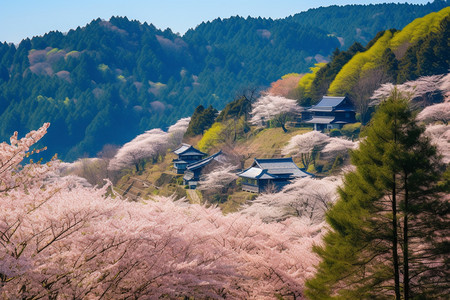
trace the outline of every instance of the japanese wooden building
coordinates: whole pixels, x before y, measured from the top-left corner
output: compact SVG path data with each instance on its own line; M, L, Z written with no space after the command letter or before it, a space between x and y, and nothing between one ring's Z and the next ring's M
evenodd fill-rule
M176 169L176 173L179 174L184 174L186 169L188 165L199 161L203 159L207 154L199 150L188 144L182 144L180 147L173 151L177 156L178 154L178 158L173 160L174 168Z
M200 179L200 175L201 175L204 168L208 165L212 163L218 156L222 154L222 152L220 151L208 157L198 161L192 163L187 165L186 170L184 173L183 180L185 185L188 185L190 189L195 189Z
M278 158L276 159L255 159L251 167L237 174L237 175L243 179L242 184L242 190L257 193L263 192L265 190L273 188L277 190L281 190L283 186L289 184L294 179L312 175L302 170L293 162L292 158Z
M314 124L314 130L321 131L325 129L342 128L343 125L356 122L355 116L356 112L355 108L348 97L338 97L324 96L318 104L302 112L302 118L305 123Z

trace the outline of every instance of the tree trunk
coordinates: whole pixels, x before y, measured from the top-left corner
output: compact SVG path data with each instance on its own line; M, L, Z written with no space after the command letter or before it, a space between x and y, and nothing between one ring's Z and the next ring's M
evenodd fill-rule
M403 280L404 284L403 291L404 289L404 300L409 300L409 288L410 290L409 283L409 252L408 229L408 222L409 200L407 180L407 174L405 174L404 185L405 194L404 201L404 215L403 238L403 249L404 255L403 253L404 259L403 265L404 271L404 276Z
M398 239L397 218L396 183L396 175L394 172L393 176L393 180L392 201L392 211L393 215L392 220L393 239L392 240L393 262L394 271L395 293L396 300L400 300L400 288L399 271L398 248Z
M392 175L393 175L392 202L392 215L393 213L392 222L393 238L392 240L393 260L395 289L395 295L397 300L401 300L400 287L399 263L398 254L398 230L397 225L398 227L397 216L397 202L396 195L397 197L396 175L395 168ZM397 146L397 123L398 117L395 112L394 121L394 142Z

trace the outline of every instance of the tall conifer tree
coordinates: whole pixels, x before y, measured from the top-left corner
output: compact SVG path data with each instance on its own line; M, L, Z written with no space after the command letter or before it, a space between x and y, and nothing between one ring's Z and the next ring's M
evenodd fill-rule
M315 277L307 282L307 295L313 299L343 298L348 299L386 298L407 299L418 297L436 297L449 289L446 256L448 256L448 244L445 240L448 235L448 178L442 176L442 167L435 149L423 135L424 129L415 122L415 118L408 106L408 102L395 90L390 98L383 102L364 133L360 148L352 153L352 160L357 170L346 175L344 185L340 190L340 200L327 212L327 220L331 229L324 239L324 244L315 248L316 252L322 259Z

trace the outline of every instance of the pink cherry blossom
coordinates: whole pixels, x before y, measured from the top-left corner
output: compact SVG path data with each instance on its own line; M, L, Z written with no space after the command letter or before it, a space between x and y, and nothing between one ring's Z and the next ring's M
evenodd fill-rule
M188 204L184 200L171 197L155 197L149 201L128 202L111 193L110 183L99 189L81 185L73 177L57 178L58 161L45 164L31 163L21 166L22 160L33 143L45 134L48 124L18 141L16 133L11 139L11 144L1 143L0 148L1 165L0 224L0 294L3 299L33 298L112 299L137 298L148 299L192 297L198 299L247 299L302 298L305 280L314 273L314 265L318 263L318 258L311 251L313 244L319 242L321 225L315 225L300 218L290 218L274 223L265 223L257 216L239 213L222 214L219 208ZM137 137L137 141L145 143L147 137Z
M280 96L276 96L268 94L267 95L260 97L256 102L252 104L252 111L251 113L252 117L249 123L259 126L264 126L265 122L267 122L273 119L277 116L281 114L290 113L292 114L299 113L301 109L297 104L296 100L288 99Z

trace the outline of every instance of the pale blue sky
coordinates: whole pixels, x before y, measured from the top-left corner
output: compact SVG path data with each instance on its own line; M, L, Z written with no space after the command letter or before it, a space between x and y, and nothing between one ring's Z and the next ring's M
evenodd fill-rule
M282 18L315 7L335 5L380 3L393 1L323 0L271 0L168 0L162 1L144 0L15 0L0 0L0 43L5 41L16 43L27 37L42 35L52 30L57 30L65 32L78 26L84 26L92 20L98 18L108 19L112 16L126 16L130 19L134 19L153 24L157 27L163 29L169 27L175 32L183 34L190 28L194 28L203 21L212 20L219 17L224 18L237 15L243 16ZM412 0L407 3L426 4L428 0Z

